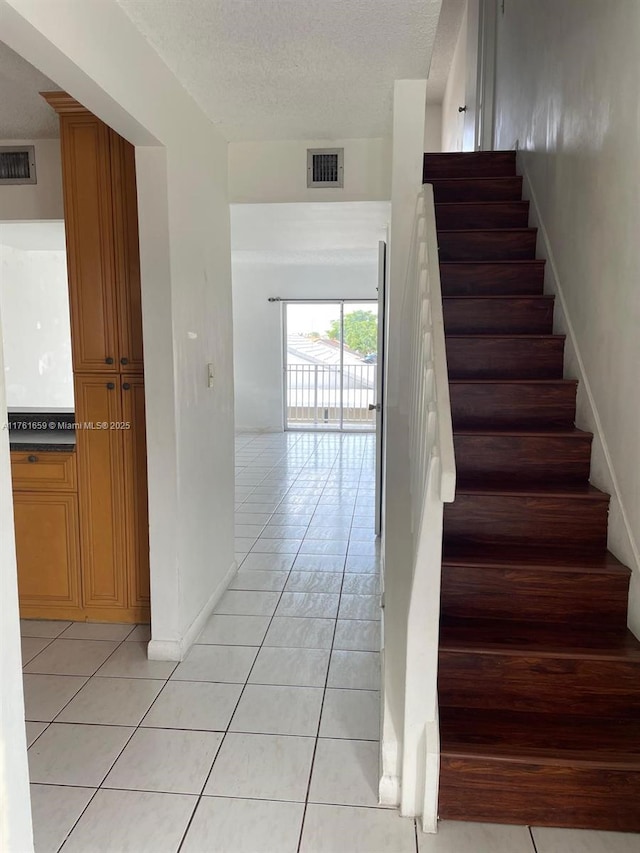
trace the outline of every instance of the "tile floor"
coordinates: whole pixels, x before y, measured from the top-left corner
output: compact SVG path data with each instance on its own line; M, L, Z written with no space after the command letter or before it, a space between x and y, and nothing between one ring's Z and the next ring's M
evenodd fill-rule
M380 625L378 560L373 525L374 487L374 438L368 435L291 433L237 437L236 546L241 569L185 661L177 664L146 660L147 626L23 621L24 680L36 853L332 853L630 853L639 849L638 836L445 822L437 836L421 835L412 820L400 818L395 810L377 807Z

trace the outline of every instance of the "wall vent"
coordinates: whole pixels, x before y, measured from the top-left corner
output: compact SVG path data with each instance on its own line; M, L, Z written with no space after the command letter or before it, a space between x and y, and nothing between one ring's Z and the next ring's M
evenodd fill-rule
M307 149L307 187L311 188L332 187L343 187L344 168L343 166L344 148L328 148L326 149Z
M0 146L0 185L36 184L35 146Z

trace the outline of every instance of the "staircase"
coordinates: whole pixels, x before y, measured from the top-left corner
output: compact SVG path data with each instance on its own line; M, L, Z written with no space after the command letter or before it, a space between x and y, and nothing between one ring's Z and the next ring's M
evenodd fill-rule
M444 819L640 831L640 644L626 628L629 570L606 550L609 496L588 484L592 435L574 428L577 381L563 378L563 336L553 334L553 297L543 294L544 261L535 260L536 230L528 227L528 202L521 200L522 178L516 175L515 152L425 155L424 182L434 186L447 353L458 482L455 503L445 505L439 667L441 758L439 815Z

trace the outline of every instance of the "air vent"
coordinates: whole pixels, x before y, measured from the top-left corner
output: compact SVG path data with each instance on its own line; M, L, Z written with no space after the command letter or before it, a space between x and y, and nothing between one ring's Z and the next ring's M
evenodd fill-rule
M0 146L0 185L31 184L36 184L35 151L34 146Z
M339 148L325 149L307 149L307 187L343 187L343 162L344 148Z

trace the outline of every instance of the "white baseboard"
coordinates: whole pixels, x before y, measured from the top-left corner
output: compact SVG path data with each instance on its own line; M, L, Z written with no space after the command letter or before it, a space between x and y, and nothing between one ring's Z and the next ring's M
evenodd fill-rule
M398 806L400 802L400 781L398 776L394 775L383 775L379 784L379 804L386 806Z
M152 639L147 645L147 655L149 660L172 661L182 661L202 631L213 610L233 579L239 568L235 559L229 570L184 634L180 639L172 640L160 640Z
M640 551L621 494L618 480L596 403L587 374L574 327L572 323L549 236L542 217L536 194L525 162L526 158L519 152L517 156L519 172L523 175L523 197L530 201L531 224L538 228L538 254L547 261L545 276L545 290L557 296L553 327L566 335L565 354L565 365L569 374L579 380L576 420L577 426L593 433L591 476L592 484L611 494L608 547L620 560L631 568L633 573L630 592L629 627L640 637Z

